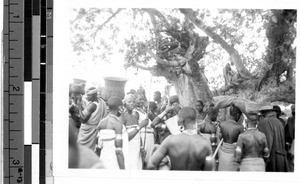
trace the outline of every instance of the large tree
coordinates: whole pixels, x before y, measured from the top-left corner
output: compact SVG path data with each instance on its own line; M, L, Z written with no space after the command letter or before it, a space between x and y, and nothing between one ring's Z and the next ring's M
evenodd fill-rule
M133 67L150 71L152 75L165 77L175 88L183 105L193 105L195 99L200 99L206 102L211 101L214 95L226 95L243 97L257 102L272 101L282 101L294 103L295 99L295 50L296 46L294 42L296 35L296 10L250 10L236 9L232 10L180 9L102 9L93 8L74 10L78 14L71 23L74 34L73 40L74 50L79 53L98 48L102 60L106 58L117 45L122 45L118 50L126 52L125 58L126 62L125 67ZM225 68L217 75L225 78L217 80L206 77L207 67L212 64ZM116 42L117 38L125 27L120 27L120 19L126 22L129 27L127 31L132 32L129 37L125 37L125 49L123 44ZM265 42L257 42L256 39L264 33ZM263 47L263 53L261 57L254 57ZM110 30L109 35L103 36L106 30ZM227 54L229 62L224 62ZM216 85L216 81L224 81L220 86L220 82ZM141 32L143 36L139 35L134 30ZM258 45L265 43L267 45Z

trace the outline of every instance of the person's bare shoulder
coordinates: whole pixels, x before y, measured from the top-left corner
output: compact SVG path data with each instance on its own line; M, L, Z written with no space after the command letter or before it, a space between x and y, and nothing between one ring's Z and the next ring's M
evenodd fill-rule
M204 145L206 147L210 147L211 146L209 141L205 139L202 135L197 134L192 137L198 142L200 143L198 144Z
M266 139L266 137L264 133L260 131L257 131L257 136L263 139Z
M249 133L250 132L244 131L246 132L242 132L240 135L239 133L238 140L242 141L246 139L248 139L246 138L250 136Z

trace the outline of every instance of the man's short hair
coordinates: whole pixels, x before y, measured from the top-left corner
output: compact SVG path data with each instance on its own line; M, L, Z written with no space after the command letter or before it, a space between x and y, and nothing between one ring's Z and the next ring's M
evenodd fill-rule
M234 117L237 115L241 115L242 113L240 109L234 105L231 105L230 108L230 114L233 118Z
M182 119L186 119L195 120L196 118L196 110L194 108L190 107L184 107L179 111L178 116L184 118Z
M155 91L154 93L159 96L161 96L161 92L159 91Z
M246 116L249 122L250 121L254 121L254 122L259 120L259 116L258 112L251 112L253 111L249 112Z
M110 110L117 110L119 106L122 106L123 105L122 100L121 98L116 96L113 96L109 98L107 102L107 104Z
M169 103L172 104L176 102L179 103L179 99L177 95L174 95L169 98Z
M149 103L149 110L154 110L154 112L157 108L157 104L155 102L151 101Z

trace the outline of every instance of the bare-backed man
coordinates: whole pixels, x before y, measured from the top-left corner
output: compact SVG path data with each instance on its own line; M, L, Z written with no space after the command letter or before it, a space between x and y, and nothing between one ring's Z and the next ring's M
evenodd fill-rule
M237 107L233 105L231 106L230 107L230 116L228 120L221 123L220 126L220 139L223 139L223 143L218 153L219 155L219 166L218 170L221 171L236 171L239 167L238 163L235 161L234 154L236 147L236 143L238 139L238 137L243 131L244 133L244 126L240 123L238 121L243 113Z
M240 171L249 171L264 172L265 170L265 163L264 159L268 158L270 154L269 150L267 146L267 140L265 134L259 131L256 127L258 119L258 117L257 113L249 113L247 116L246 124L247 130L239 135L235 152L235 157L237 162L242 164L240 166Z
M194 129L196 117L196 110L191 107L184 107L179 111L178 118L178 124L183 124L185 130L181 134L168 136L154 153L151 157L148 165L148 169L157 169L157 168L166 155L170 158L171 166L171 170L204 170L207 168L213 168L208 165L212 162L206 162L206 158L212 154L211 148L209 142L200 135L198 135Z
M218 125L216 121L217 121L218 114L219 110L218 109L214 109L214 104L210 104L210 105L207 111L207 115L205 119L204 118L204 123L198 124L197 125L197 129L198 133L202 135L203 137L209 141L212 147L212 150L214 153L217 146L218 140L216 134L217 136Z

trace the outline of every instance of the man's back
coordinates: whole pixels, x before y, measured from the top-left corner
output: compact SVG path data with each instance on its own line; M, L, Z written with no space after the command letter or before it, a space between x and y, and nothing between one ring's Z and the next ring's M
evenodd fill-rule
M249 130L241 134L240 133L238 144L238 146L242 148L243 158L254 158L258 157L262 158L263 154L263 151L267 146L266 138L264 134L256 129L252 129L254 130Z
M220 128L222 136L222 137L226 143L232 143L237 142L238 137L244 130L244 129L243 125L238 123L233 120L229 120L220 124Z
M201 133L208 134L216 133L217 132L217 128L216 127L210 120L206 119L205 119L203 124L200 124L200 128L199 128Z
M178 135L168 137L165 141L167 146L168 156L170 157L171 163L171 170L203 170L206 157L210 155L211 153L211 148L209 142L206 140L200 135L188 135L183 133Z

